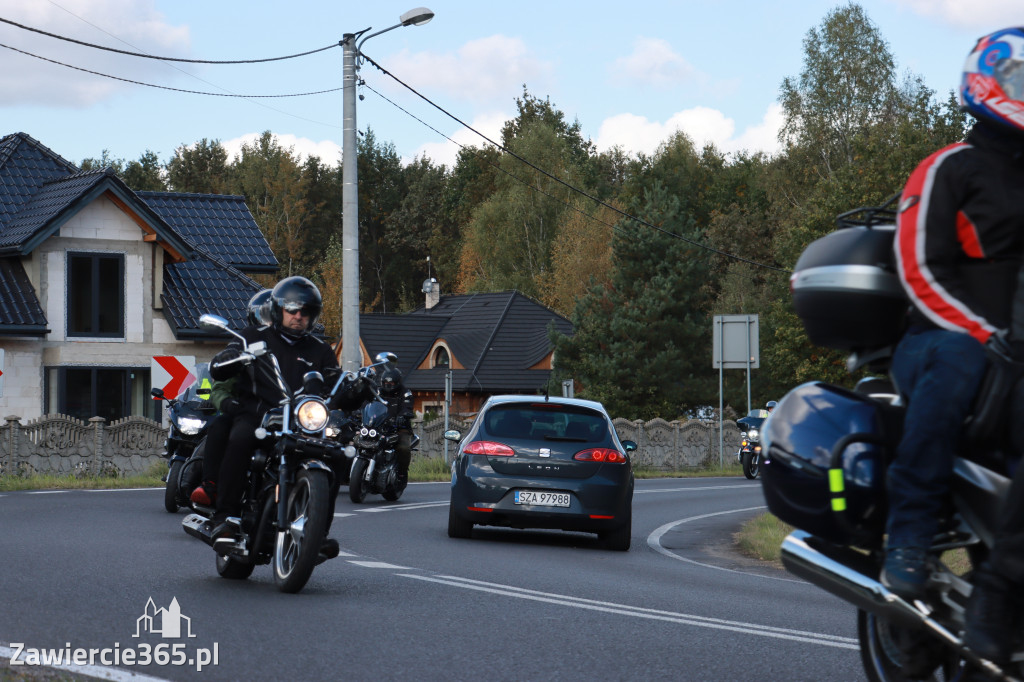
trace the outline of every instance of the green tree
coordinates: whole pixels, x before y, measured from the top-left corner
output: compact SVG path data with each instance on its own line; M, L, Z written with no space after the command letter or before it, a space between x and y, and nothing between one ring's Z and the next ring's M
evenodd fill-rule
M580 395L602 401L612 414L632 419L660 417L672 418L712 401L714 394L708 351L711 341L711 326L706 323L707 294L703 285L708 275L709 266L705 251L693 243L700 236L691 217L681 211L679 199L660 183L655 183L640 206L633 206L636 215L661 229L655 229L628 219L619 223L614 240L613 268L610 284L596 286L580 299L573 314L574 336L568 337L552 332L551 339L555 347L555 381L572 377L581 383Z
M142 154L138 160L127 163L122 177L127 185L135 191L166 191L167 187L162 174L163 169L155 152L148 150Z
M193 145L180 145L167 165L168 183L171 190L177 192L215 194L221 194L225 192L228 182L227 152L218 140L208 140L204 138Z

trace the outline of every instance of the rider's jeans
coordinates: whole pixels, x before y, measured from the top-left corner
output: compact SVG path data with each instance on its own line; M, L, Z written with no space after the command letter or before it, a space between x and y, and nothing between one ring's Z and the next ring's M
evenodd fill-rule
M965 419L969 413L987 364L984 346L968 334L941 330L927 330L905 335L898 345L893 358L891 372L895 383L907 402L904 429L895 460L888 469L889 512L888 525L888 547L929 547L946 511L954 457Z

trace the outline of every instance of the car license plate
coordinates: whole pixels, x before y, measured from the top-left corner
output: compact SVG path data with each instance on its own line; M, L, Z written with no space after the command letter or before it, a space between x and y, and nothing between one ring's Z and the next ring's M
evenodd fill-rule
M514 504L545 506L566 507L570 506L570 493L558 493L537 491L521 490L517 490L514 494Z

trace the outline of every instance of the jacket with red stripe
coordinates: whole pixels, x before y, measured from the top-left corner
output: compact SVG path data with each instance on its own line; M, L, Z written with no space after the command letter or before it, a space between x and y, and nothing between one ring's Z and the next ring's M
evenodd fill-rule
M965 143L956 143L936 152L920 163L908 180L901 197L894 245L899 276L912 304L911 325L938 328L968 333L984 344L995 331L1009 328L1015 297L1024 297L1024 287L1017 287L1024 248L1024 141L980 122L973 127ZM1014 324L1014 337L1024 340L1024 316ZM1016 303L1024 312L1024 300Z

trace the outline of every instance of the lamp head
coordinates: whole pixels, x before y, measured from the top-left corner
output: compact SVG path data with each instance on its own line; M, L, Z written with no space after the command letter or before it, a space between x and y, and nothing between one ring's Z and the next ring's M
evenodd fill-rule
M408 11L400 16L400 22L402 26L411 26L409 25L419 26L429 22L434 16L434 12L425 7L419 7Z

